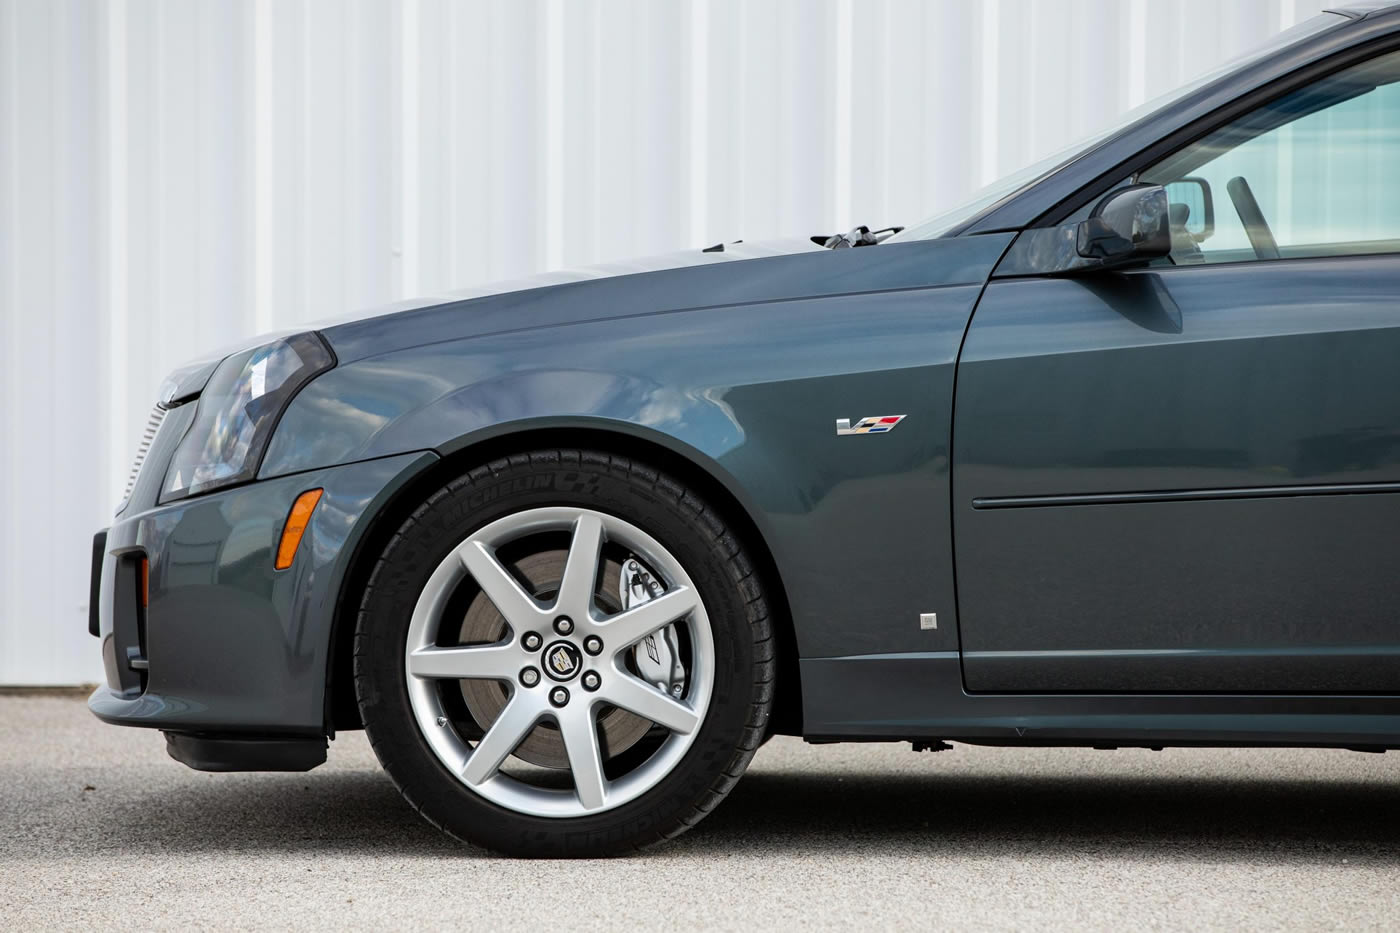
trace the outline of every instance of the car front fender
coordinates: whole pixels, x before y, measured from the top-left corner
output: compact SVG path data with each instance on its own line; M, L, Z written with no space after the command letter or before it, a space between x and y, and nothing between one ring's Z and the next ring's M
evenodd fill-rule
M973 268L974 282L886 290L597 320L448 340L352 361L317 378L300 393L282 418L259 476L272 477L337 463L428 449L444 456L519 432L547 429L596 429L660 444L693 462L728 488L763 535L788 592L802 657L956 649L949 508L949 443L954 369L958 348L983 281L1009 238L987 238L985 263ZM905 415L892 431L838 436L837 420ZM919 615L934 612L942 621L938 630L919 629Z

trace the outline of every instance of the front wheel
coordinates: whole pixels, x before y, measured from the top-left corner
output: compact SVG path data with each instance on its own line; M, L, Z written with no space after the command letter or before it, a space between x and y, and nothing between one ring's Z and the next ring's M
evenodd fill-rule
M510 855L591 856L625 852L677 834L698 822L734 785L764 737L773 692L773 643L766 600L743 547L709 504L676 480L628 459L586 451L540 451L490 463L445 486L414 512L389 543L372 572L356 625L355 682L365 727L381 762L413 807L450 834Z

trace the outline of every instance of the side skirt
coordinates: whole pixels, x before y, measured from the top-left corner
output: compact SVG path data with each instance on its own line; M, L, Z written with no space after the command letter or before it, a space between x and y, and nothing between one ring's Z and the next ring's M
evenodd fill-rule
M1349 696L1230 694L1172 695L1114 694L970 694L964 690L959 656L955 651L802 659L804 737L811 742L952 739L975 744L1157 747L1182 745L1335 747L1375 750L1400 746L1400 695Z

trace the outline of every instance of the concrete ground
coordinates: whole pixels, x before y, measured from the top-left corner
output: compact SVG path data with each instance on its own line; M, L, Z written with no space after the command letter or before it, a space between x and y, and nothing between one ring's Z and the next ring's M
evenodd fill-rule
M167 758L159 733L102 726L75 697L0 696L0 926L14 931L38 928L127 929L164 928L606 929L945 928L994 929L1382 929L1400 922L1400 756L1315 751L978 749L915 754L905 745L808 746L792 738L772 741L721 808L687 836L636 858L593 862L512 862L459 846L419 820L402 802L359 733L338 738L324 767L304 775L195 773Z

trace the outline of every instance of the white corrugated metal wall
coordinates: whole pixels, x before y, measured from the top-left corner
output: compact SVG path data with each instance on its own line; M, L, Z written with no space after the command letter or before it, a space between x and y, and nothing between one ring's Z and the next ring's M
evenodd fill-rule
M99 678L97 644L85 634L89 535L108 521L160 378L177 363L242 335L404 297L528 272L713 243L915 221L1320 9L1320 0L692 0L501 0L497 2L330 0L0 0L0 662L0 684L68 683Z

